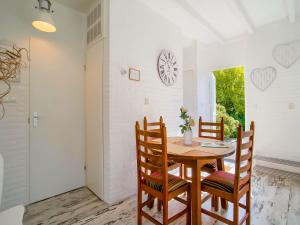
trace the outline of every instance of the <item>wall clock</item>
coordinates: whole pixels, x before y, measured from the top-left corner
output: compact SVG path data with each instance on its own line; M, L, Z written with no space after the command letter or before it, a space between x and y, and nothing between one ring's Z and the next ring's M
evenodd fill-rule
M167 50L163 50L160 54L158 60L158 71L161 81L167 86L172 86L175 82L177 80L178 74L178 66L177 61L174 55L171 51Z

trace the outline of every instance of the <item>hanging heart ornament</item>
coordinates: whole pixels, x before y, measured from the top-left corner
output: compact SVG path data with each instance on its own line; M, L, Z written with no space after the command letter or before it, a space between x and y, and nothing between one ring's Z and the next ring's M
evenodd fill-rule
M257 68L252 71L250 77L251 75L251 80L254 86L259 89L259 90L264 91L268 88L269 88L276 78L277 72L277 70L273 67L267 67L263 68Z
M291 42L277 45L273 50L273 57L276 62L282 66L288 69L289 68L295 63L297 62L297 61L300 57L300 40L296 40Z

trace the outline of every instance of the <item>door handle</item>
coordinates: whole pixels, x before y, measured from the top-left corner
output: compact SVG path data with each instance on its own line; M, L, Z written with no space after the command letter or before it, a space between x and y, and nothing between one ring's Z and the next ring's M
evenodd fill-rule
M37 112L33 112L33 128L36 128L38 125L38 119L39 117Z

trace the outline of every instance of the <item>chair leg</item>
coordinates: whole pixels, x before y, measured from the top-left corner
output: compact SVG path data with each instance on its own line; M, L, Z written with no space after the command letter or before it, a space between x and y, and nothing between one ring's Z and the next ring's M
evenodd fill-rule
M166 199L164 199L163 204L163 225L168 225L168 200Z
M214 195L214 197L213 195L211 199L212 201L212 206L213 206L215 211L218 211L219 209L219 198L218 197Z
M161 200L157 199L157 211L160 212L161 212L162 202Z
M239 225L239 204L238 200L234 200L236 201L233 203L233 220L234 218L233 222L235 222L232 224L236 225Z
M148 208L151 209L153 208L154 204L154 198L153 201L149 202L147 205ZM148 195L147 200L148 200L153 197L149 194Z
M137 218L137 225L142 225L142 213L141 215L142 207L142 192L139 186L138 191L138 198L137 205L138 203Z
M182 163L181 166L179 168L179 173L181 178L184 179L184 166Z
M248 215L248 217L246 221L246 225L251 225L251 191L248 191L246 194L246 212Z
M188 178L188 168L184 166L183 168L184 176L183 174L185 180L186 179Z
M187 201L188 203L186 215L186 225L191 225L191 193L190 189L187 193Z

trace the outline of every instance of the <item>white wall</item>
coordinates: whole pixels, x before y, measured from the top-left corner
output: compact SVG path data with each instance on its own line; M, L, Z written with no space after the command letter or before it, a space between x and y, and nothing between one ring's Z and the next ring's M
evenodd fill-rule
M246 37L238 41L222 45L202 46L198 48L199 74L199 86L200 90L199 109L200 113L208 116L210 112L208 110L208 75L212 70L229 67L245 65L246 112L247 122L254 120L256 124L256 138L255 150L258 155L290 160L300 162L300 156L299 147L296 140L299 139L298 127L300 126L300 119L299 115L300 111L300 60L290 68L286 69L276 63L272 57L272 50L277 44L300 39L300 21L293 24L285 21L279 23L270 25L256 30L254 34ZM262 92L254 87L250 80L250 74L253 68L271 66L277 68L277 78L271 87L264 92ZM289 109L289 103L294 103L296 109Z
M69 155L65 152L61 152L56 155L56 159L63 160L67 159L72 160L72 165L79 169L81 173L77 170L71 172L70 177L74 177L76 186L84 186L84 174L83 170L84 162L84 102L83 98L84 76L83 66L85 55L85 17L81 14L58 4L53 3L55 12L54 17L58 29L56 33L50 34L42 33L31 28L31 20L32 12L37 2L30 0L23 1L15 0L1 0L0 7L0 18L1 24L0 35L0 39L7 39L15 42L21 46L29 49L29 40L31 37L31 46L32 50L37 49L32 53L34 56L30 62L31 68L35 69L31 72L31 76L42 76L49 75L53 72L55 76L59 78L59 87L64 86L68 86L68 95L60 100L63 101L68 98L68 104L72 109L69 115L74 116L75 121L71 128L77 131L76 138L80 144L74 153L76 155ZM29 198L29 158L28 127L27 123L29 99L28 97L29 89L28 79L29 67L23 74L21 83L13 86L12 95L16 97L17 103L6 104L7 113L5 119L0 122L0 153L3 154L5 163L5 173L3 203L2 208L6 208L18 204L27 202ZM52 46L51 51L56 53L58 58L51 54L56 60L47 61L47 53L46 49L38 49L36 44L42 42L47 46ZM72 76L74 79L71 85L65 78ZM61 124L63 127L67 124ZM65 29L69 27L72 29Z
M198 66L197 57L197 43L196 41L192 41L190 45L183 48L183 106L187 108L189 113L193 119L198 122L198 94L197 96L198 87L197 64ZM199 127L195 126L191 129L193 129L193 135L196 136L198 135L198 128Z
M180 30L172 24L157 14L152 11L137 0L110 0L110 35L109 39L110 45L109 92L109 131L109 143L105 150L105 201L110 202L115 202L135 193L136 189L136 163L135 140L135 132L134 128L136 119L141 121L145 115L151 120L158 120L160 115L164 117L169 135L176 134L179 132L178 126L180 122L179 115L179 109L182 104L182 40ZM175 85L171 87L167 87L161 82L157 72L157 58L162 49L169 49L174 52L180 67L180 75ZM121 75L119 71L123 68L127 70L130 66L141 70L141 82L129 81L128 75ZM149 105L144 105L145 97L149 98Z

